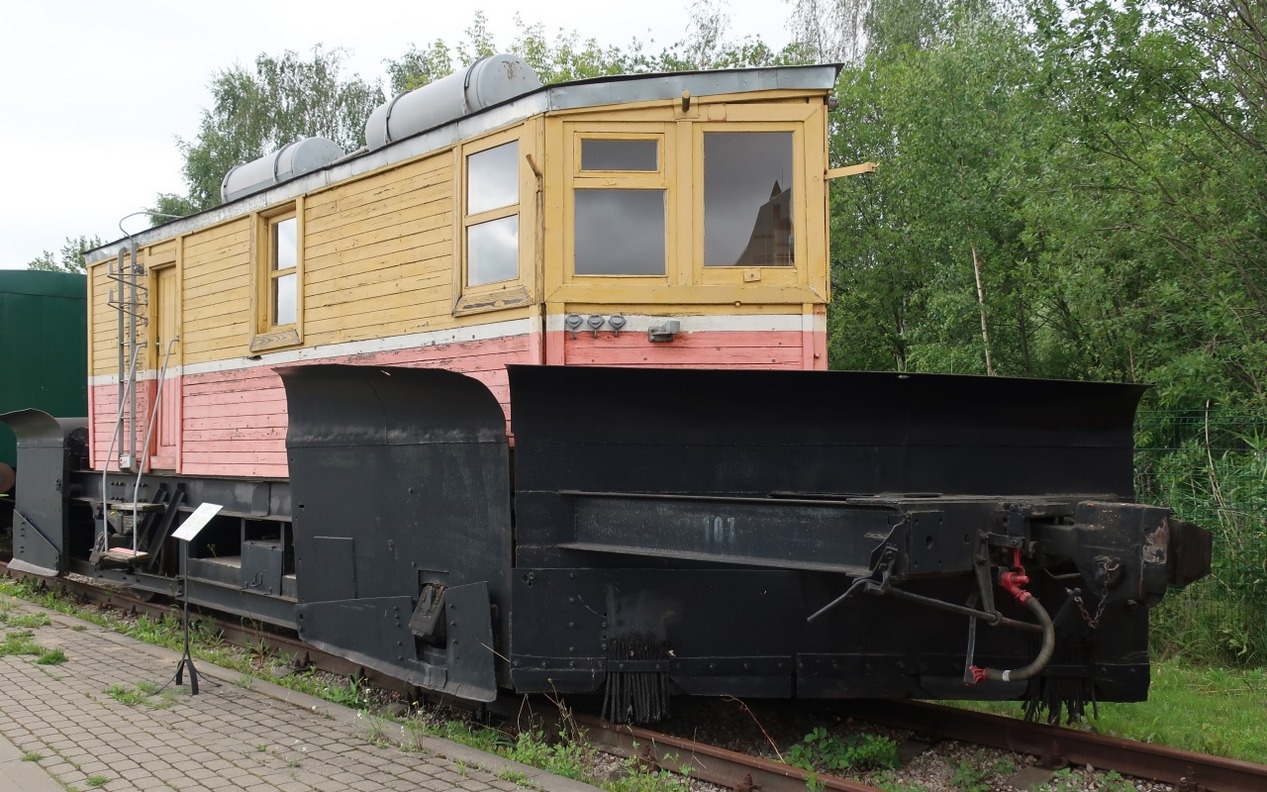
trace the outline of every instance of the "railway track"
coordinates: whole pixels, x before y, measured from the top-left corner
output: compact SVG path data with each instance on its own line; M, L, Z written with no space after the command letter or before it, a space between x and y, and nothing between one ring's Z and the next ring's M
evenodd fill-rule
M960 709L918 702L894 701L850 701L839 706L842 715L912 732L922 737L953 740L1038 757L1046 766L1085 765L1173 785L1176 792L1259 792L1267 788L1267 766ZM806 789L808 778L803 769L639 727L611 724L591 716L576 716L590 743L597 748L675 772L688 772L690 776L741 792L781 792ZM371 673L344 658L315 649L291 636L260 628L247 621L233 621L206 615L229 643L246 647L260 647L289 658L296 667L311 665L333 674L361 677L376 685L409 696L417 691L402 681ZM159 619L174 612L173 604L143 600L127 593L61 577L54 581L33 577L54 589L63 591L79 600ZM879 792L876 787L819 774L814 781L821 788L846 792ZM0 574L10 574L6 564L0 563Z
M1267 789L1267 766L1171 748L961 709L908 701L859 701L848 704L848 711L854 717L889 726L1038 757L1051 766L1086 765L1174 785L1178 792L1260 792Z

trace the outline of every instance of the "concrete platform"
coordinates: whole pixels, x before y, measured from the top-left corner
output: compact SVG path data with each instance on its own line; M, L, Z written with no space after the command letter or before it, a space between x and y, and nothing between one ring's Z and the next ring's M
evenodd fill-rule
M439 738L424 736L419 750L413 736L392 722L367 718L356 711L259 680L245 680L240 673L196 660L200 694L190 695L187 675L183 686L170 685L155 696L143 693L172 681L180 655L8 597L0 597L0 637L29 628L37 645L66 652L66 663L38 666L33 655L0 655L0 790L16 792L63 792L67 790L278 790L282 792L366 790L467 790L471 792L533 788L553 792L581 792L595 788ZM52 624L33 628L13 626L15 615L47 613ZM139 702L123 703L110 690L131 692Z

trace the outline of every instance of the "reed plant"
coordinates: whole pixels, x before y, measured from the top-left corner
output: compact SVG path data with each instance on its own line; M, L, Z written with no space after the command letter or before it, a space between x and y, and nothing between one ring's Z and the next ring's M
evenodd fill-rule
M1196 522L1214 533L1211 575L1169 595L1152 614L1152 646L1155 656L1180 658L1189 662L1254 667L1267 663L1267 416L1254 414L1216 415L1208 411L1191 414L1142 414L1137 430L1137 495L1140 500L1170 507L1177 517Z

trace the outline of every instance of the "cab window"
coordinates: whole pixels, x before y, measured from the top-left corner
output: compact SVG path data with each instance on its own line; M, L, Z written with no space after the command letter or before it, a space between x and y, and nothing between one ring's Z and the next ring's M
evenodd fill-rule
M709 267L793 266L793 132L741 132L706 132L703 136L704 180L704 266Z

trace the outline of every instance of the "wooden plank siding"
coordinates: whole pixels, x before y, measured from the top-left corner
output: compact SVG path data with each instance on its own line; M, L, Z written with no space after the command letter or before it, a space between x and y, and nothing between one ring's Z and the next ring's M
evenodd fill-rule
M164 387L179 387L183 403L181 472L186 475L285 477L287 473L285 442L287 415L284 389L277 373L268 364L199 374L185 374ZM505 366L509 363L531 362L541 339L526 335L329 358L322 362L371 365L440 367L469 374L487 385L507 411L510 399ZM100 469L109 443L117 402L114 385L94 386L91 397L99 412L110 415L110 420L93 424L94 465ZM145 430L138 435L138 445Z
M803 333L794 331L771 332L767 331L747 332L738 331L685 333L671 343L648 343L645 333L622 333L618 338L609 331L600 332L596 339L591 333L582 331L573 340L566 331L561 342L565 365L608 365L612 366L763 369L780 368L794 369L811 368L804 360Z
M509 416L507 363L769 369L825 369L827 284L826 113L823 94L809 89L698 98L688 112L679 99L538 114L466 140L299 194L272 191L242 214L156 241L141 251L143 264L174 267L179 305L179 357L165 385L163 400L178 399L180 422L176 472L187 476L286 477L286 398L276 367L316 363L442 367L474 376L491 389ZM703 267L703 132L729 122L741 130L794 130L795 191L795 266ZM659 135L666 196L666 262L664 276L579 276L572 273L573 190L597 186L578 177L581 133L620 136L622 132ZM462 270L466 229L487 221L487 214L468 214L463 183L467 156L518 140L518 202L499 209L518 216L519 276L468 287ZM117 413L118 312L108 305L107 261L90 270L90 442L94 467L105 465ZM293 213L298 220L296 322L281 324L270 307L269 230ZM574 334L560 329L570 313L627 316L631 328L617 335L606 325L596 338L585 325ZM150 358L142 381L138 447L154 393L155 361ZM649 341L647 327L680 319L683 331L668 344ZM152 357L156 332L150 327L142 340Z
M183 273L182 334L183 363L187 365L243 355L250 338L251 326L250 310L252 254L251 250L252 220L248 216L185 237L182 267Z
M375 175L340 189L322 192L305 201L304 341L314 345L347 342L402 334L452 323L454 192L452 154L445 152Z
M94 469L102 469L106 462L109 451L109 469L117 469L119 456L133 447L128 441L128 434L120 427L116 437L116 429L119 404L119 393L117 384L90 386L89 391L90 411L93 419L89 427L90 457ZM155 387L154 380L138 380L136 391L139 420L134 423L135 447L139 450L143 448Z

